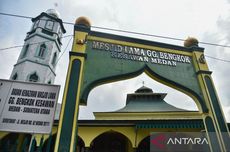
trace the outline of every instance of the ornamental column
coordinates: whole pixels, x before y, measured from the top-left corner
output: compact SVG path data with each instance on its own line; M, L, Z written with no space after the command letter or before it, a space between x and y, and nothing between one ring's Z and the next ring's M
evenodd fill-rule
M196 72L197 76L204 100L199 102L204 102L208 110L206 111L202 111L202 116L209 143L210 150L213 152L219 151L226 152L229 150L229 132L219 100L212 80L211 75L212 72L208 70L208 65L207 65L203 51L197 51L196 49L198 45L198 41L194 38L189 38L184 42L185 47L189 47L194 50L193 51L193 63L196 70Z
M82 80L82 72L86 55L85 51L86 47L86 43L85 45L87 35L90 30L90 23L88 19L84 17L80 17L76 20L74 28L74 39L73 43L72 50L70 53L70 58L66 80L62 103L62 108L61 110L57 136L55 146L55 152L76 152L77 136L78 120L80 92Z

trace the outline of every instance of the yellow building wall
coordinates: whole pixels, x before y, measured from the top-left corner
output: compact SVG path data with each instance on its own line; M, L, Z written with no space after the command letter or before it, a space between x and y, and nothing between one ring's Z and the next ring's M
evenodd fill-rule
M85 147L90 147L91 144L94 139L100 135L107 132L114 131L112 132L117 132L125 136L129 140L131 145L130 147L137 148L140 142L145 138L149 136L153 133L166 132L199 132L202 130L200 129L190 129L192 128L184 129L168 129L148 128L137 128L134 126L116 126L110 125L112 126L79 126L78 129L78 135L83 141L85 145ZM36 139L37 145L38 147L40 144L41 139L43 136L43 142L44 142L48 139L49 135L47 134L34 134L34 138ZM0 139L1 139L11 132L0 132ZM54 126L52 129L52 135L56 134L57 132L57 126ZM134 150L133 149L129 149L130 152Z
M135 144L135 128L131 127L121 127L108 126L104 127L79 127L78 134L82 139L85 143L85 147L90 147L91 142L98 136L106 132L110 131L114 131L122 134L127 137L132 145L132 148Z
M107 132L112 131L120 133L127 137L132 145L130 145L134 148L137 148L140 142L145 138L151 135L151 133L166 132L179 132L199 132L202 130L200 129L162 129L150 128L146 128L136 129L135 126L120 127L110 126L103 127L97 126L92 126L88 127L80 126L78 131L78 135L81 137L85 144L85 147L90 147L91 142L97 137L102 134Z

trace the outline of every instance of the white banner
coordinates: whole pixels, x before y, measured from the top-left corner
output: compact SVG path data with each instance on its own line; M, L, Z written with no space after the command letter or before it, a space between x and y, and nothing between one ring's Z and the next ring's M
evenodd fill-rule
M5 80L0 79L0 131L22 132L29 133L37 133L48 134L51 132L53 123L56 106L58 100L58 96L60 87L59 85L52 85L35 83Z

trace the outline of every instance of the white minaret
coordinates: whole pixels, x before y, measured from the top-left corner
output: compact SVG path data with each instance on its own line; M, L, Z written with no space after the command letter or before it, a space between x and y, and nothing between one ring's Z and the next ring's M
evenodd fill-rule
M59 17L59 13L54 9L50 9L45 12L43 12L38 16L32 19L33 24L31 30L27 34L25 40L24 45L18 58L17 62L14 66L13 70L10 77L11 80L28 81L53 84L56 75L55 73L56 65L59 54L61 51L61 47L62 43L61 42L62 34L66 32L63 25L62 21Z

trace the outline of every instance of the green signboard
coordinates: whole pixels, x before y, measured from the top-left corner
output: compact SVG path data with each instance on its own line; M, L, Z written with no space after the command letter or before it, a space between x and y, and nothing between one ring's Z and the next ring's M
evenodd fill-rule
M195 97L199 100L202 106L203 110L207 110L203 103L203 100L201 91L197 77L196 71L193 64L192 56L192 52L194 49L190 48L186 49L168 45L164 46L164 44L160 47L155 45L161 43L151 42L145 41L150 44L146 45L141 43L135 38L136 43L130 43L128 40L133 40L127 37L127 41L117 42L119 41L114 42L110 39L104 39L104 41L96 37L92 37L88 36L89 40L88 38L86 49L87 58L86 58L83 70L83 74L82 85L80 100L82 104L86 104L88 95L91 89L97 86L102 84L125 79L137 76L144 72L145 72L151 77L157 80L188 94L194 98ZM200 51L203 51L202 47L197 49ZM118 39L122 36L113 36ZM99 39L100 41L96 40Z

